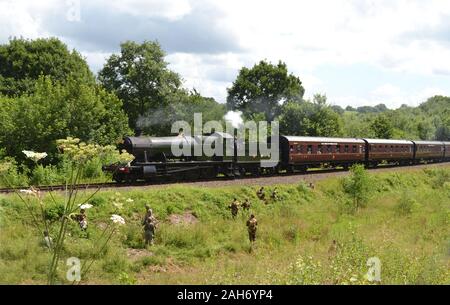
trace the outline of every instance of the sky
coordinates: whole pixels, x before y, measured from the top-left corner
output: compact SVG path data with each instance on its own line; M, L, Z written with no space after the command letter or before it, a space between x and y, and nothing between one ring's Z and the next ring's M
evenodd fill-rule
M196 88L202 95L213 97L219 102L226 102L227 91L242 67L251 67L262 59L276 63L280 60L286 63L290 72L300 77L306 91L305 98L311 98L315 93L326 94L330 103L342 107L385 104L390 108L398 108L403 104L417 106L433 95L450 95L450 0L444 0L278 0L92 0L0 0L0 43L7 43L11 37L35 38L44 37L57 37L83 55L94 72L99 72L109 55L120 52L120 43L127 40L140 42L157 39L167 54L166 58L170 68L180 74L187 89Z

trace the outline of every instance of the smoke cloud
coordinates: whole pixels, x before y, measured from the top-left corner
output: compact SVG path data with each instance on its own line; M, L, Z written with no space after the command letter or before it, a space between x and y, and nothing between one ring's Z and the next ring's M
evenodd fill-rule
M242 112L240 111L229 111L225 114L224 119L225 121L230 123L234 128L239 128L239 126L243 125L244 121L242 117Z

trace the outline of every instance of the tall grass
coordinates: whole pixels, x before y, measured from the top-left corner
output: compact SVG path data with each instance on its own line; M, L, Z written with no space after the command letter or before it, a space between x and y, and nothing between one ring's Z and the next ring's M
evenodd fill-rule
M115 210L110 201L119 195L112 191L103 191L90 202L94 207L88 211L89 237L84 236L76 225L69 225L67 229L68 238L63 249L62 259L75 255L83 261L96 257L90 273L82 280L86 283L219 284L374 284L367 279L369 257L378 257L382 263L381 284L450 284L449 240L450 232L450 190L448 178L450 167L445 167L436 172L414 170L403 173L370 174L371 195L362 207L351 214L341 210L341 202L348 196L339 177L318 182L313 191L303 183L291 185L277 185L281 200L265 205L256 198L257 187L240 187L208 188L180 186L163 186L158 188L121 190L119 194L124 204L122 215L128 224L122 227L103 251L97 255L95 251L95 242L105 226L104 219ZM23 213L25 206L11 195L1 195L0 200L0 283L45 283L46 250L30 232L31 219ZM156 235L155 245L146 250L143 243L141 222L146 204L150 205L160 222ZM237 219L232 219L228 206L236 195L240 200L247 196L253 204L250 212L239 212ZM250 213L255 214L258 220L257 243L251 252L245 223ZM195 223L173 224L168 220L171 214L182 214L191 213L198 219ZM59 211L49 198L43 198L48 219L57 219ZM62 282L67 267L61 262L57 272Z

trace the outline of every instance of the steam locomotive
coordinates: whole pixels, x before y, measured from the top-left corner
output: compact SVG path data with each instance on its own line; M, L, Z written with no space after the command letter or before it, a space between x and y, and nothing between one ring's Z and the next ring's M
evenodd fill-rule
M375 139L280 136L277 142L268 137L266 145L270 147L273 143L279 142L278 158L268 166L264 161L270 160L272 156L261 150L258 143L239 141L233 136L226 133L215 132L209 135L193 136L150 137L146 136L136 137L125 137L119 147L134 155L135 159L129 164L112 164L102 169L113 174L113 179L118 182L133 182L139 180L193 180L213 178L222 175L230 178L251 175L278 174L284 172L293 173L298 172L305 173L308 169L320 167L335 168L340 166L346 169L355 163L363 164L367 167L376 167L381 164L404 165L410 165L422 163L450 161L450 142ZM208 155L202 152L206 142L220 143L223 147L223 151L228 153ZM183 147L188 153L174 154L173 147ZM258 149L251 151L252 144L257 144ZM199 150L202 154L194 154Z

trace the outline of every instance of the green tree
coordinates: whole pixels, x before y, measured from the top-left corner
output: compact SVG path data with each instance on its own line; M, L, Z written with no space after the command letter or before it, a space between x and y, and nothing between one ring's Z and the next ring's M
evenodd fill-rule
M377 138L385 139L389 139L392 138L393 132L393 127L390 119L384 114L381 114L376 117L374 121L372 122L371 127L373 129L374 133Z
M168 69L168 63L164 61L165 54L160 45L156 42L145 41L141 44L132 41L128 41L121 44L121 53L111 55L103 68L99 73L99 80L107 90L114 92L123 102L123 109L127 113L129 120L129 126L137 132L138 131L136 123L139 117L153 110L166 107L171 102L178 100L179 96L177 95L181 85L181 80L178 74Z
M66 45L56 38L29 40L14 38L6 44L0 45L0 93L7 96L19 96L25 93L29 93L35 88L34 84L42 74L54 80L64 84L69 78L76 79L84 83L93 85L95 82L95 78L84 59L76 50L69 51Z
M351 197L352 200L350 205L352 212L360 208L365 206L370 196L370 189L371 183L370 178L368 174L363 165L359 164L354 164L350 169L350 175L342 180L342 184L344 192Z
M9 120L2 122L7 128L0 130L0 146L5 147L7 154L19 160L24 159L23 150L47 151L51 156L56 154L55 140L69 136L77 137L85 141L106 144L116 143L125 134L130 134L126 114L121 110L122 103L114 94L106 92L102 87L85 85L74 79L68 79L63 87L59 82L54 83L49 77L41 77L36 83L34 93L17 98L2 99L2 104L7 104Z
M253 118L254 113L264 113L266 121L272 121L278 116L281 111L281 105L287 101L301 101L304 94L304 89L299 78L288 72L286 64L280 61L276 66L263 60L250 69L245 67L240 70L238 75L231 87L227 89L228 93L227 102L228 109L241 111L247 116Z
M313 99L313 102L308 101L298 102L289 102L283 105L279 119L280 125L280 132L288 135L311 136L321 136L332 137L342 135L342 124L340 116L328 105L326 96L316 94Z
M346 112L345 111L341 106L337 105L332 105L331 108L332 110L340 115L342 115Z
M432 123L428 120L422 120L424 121L420 121L417 125L418 134L420 139L423 140L432 140L433 136L434 138L433 132L435 131Z
M283 105L279 119L280 127L280 132L285 135L304 136L309 136L313 125L311 118L314 112L314 107L312 103L306 102L289 102Z
M176 101L171 102L166 107L161 107L156 110L139 117L137 124L138 129L142 130L145 135L167 136L171 129L171 125L176 121L182 120L188 122L193 129L193 121L195 113L201 113L202 115L203 122L215 120L220 122L225 114L225 105L217 103L213 98L206 98L202 96L195 90L192 92L182 96Z

